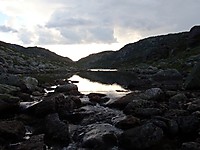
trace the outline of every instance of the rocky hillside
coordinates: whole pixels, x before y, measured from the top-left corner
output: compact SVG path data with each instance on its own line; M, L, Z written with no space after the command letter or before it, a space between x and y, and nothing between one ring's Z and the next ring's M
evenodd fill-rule
M40 72L44 72L61 71L65 71L74 69L74 62L68 58L63 57L56 54L46 49L37 47L30 47L26 48L21 46L7 43L0 41L0 72L17 73L25 73Z
M199 54L200 50L199 46L199 34L200 26L195 26L188 32L164 35L152 37L147 38L134 43L128 44L123 47L119 51L113 52L98 53L81 59L76 63L81 66L87 68L121 68L130 69L136 65L143 64L152 65L163 68L164 67L168 67L180 69L187 69L192 67L200 58Z

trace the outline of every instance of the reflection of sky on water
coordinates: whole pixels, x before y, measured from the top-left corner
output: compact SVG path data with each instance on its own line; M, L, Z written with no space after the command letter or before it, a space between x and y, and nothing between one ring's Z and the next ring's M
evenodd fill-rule
M97 82L93 82L85 78L81 78L81 77L77 75L73 75L69 80L75 81L79 81L79 83L74 83L78 86L78 90L82 93L84 94L95 93L101 93L105 94L109 97L111 98L115 98L123 96L127 94L127 92L118 92L115 90L124 91L128 91L119 85L117 84L108 85L110 84L102 84Z

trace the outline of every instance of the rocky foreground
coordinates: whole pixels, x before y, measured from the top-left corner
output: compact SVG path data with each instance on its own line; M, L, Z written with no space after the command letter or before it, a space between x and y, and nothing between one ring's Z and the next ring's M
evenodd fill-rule
M130 86L134 92L114 101L109 101L109 98L102 94L94 93L87 95L83 95L78 91L78 87L69 81L60 79L53 82L40 84L37 79L20 75L16 75L5 73L1 73L0 80L0 149L5 150L9 149L14 150L33 150L52 149L59 150L96 149L103 150L110 149L117 150L136 149L140 150L144 149L181 150L200 150L200 135L199 137L200 123L200 64L198 64L186 79L181 73L174 69L157 69L152 66L144 70L136 68L135 72L140 79L132 82ZM53 84L58 86L54 89L50 88ZM82 100L86 97L90 98L89 101Z

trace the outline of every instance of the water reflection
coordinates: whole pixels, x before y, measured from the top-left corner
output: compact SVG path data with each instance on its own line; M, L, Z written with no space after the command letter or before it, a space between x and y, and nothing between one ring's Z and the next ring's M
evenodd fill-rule
M121 97L127 94L129 92L126 89L116 83L106 84L98 82L92 81L88 79L81 77L78 75L74 75L68 80L75 81L80 81L77 83L73 83L77 85L80 92L84 94L95 93L101 93L105 94L112 99ZM119 92L120 91L122 92Z

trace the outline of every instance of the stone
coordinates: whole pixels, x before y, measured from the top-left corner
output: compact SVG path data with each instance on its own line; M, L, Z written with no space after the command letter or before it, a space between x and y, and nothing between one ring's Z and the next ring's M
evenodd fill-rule
M116 123L115 126L118 128L125 130L136 127L136 126L140 125L140 119L136 117L129 115L127 116L126 117L126 118Z
M56 87L55 91L58 92L68 92L72 90L78 90L78 87L74 84L63 84L65 85L60 85Z
M40 134L42 135L36 135L29 137L31 138L25 141L18 145L16 149L19 150L41 150L45 149L44 136L44 134Z
M121 130L116 128L113 126L109 124L102 124L96 123L98 124L92 124L85 127L81 127L83 128L77 133L78 137L77 136L78 141L81 141L82 145L82 147L86 148L95 149L107 149L111 148L115 145L117 145L118 137L122 132Z
M69 128L67 124L66 124L62 121L59 119L59 117L57 113L54 114L49 114L45 119L45 130L46 128L44 139L45 137L45 142L46 140L49 145L60 144L58 145L68 146L68 145L70 142Z
M27 89L33 92L33 90L34 92L37 87L38 85L38 80L34 78L30 77L25 77L24 76L23 81Z
M133 92L131 93L130 93L114 101L110 102L107 103L106 106L111 107L112 107L122 110L120 109L124 109L127 105L129 103L135 99L137 98L136 95L137 94Z
M185 89L190 90L196 90L200 89L200 63L197 64L197 65L193 67L191 74L186 78L185 85Z
M191 47L192 48L200 45L199 42L200 44L200 26L195 26L193 27L192 27L189 33L188 43L189 47Z
M199 128L199 123L200 123L198 118L197 117L192 115L187 115L189 116L181 116L177 117L176 121L177 121L179 128L180 133L182 134L189 135L193 135L197 134L197 132Z
M119 139L119 143L120 147L121 147L128 150L129 149L139 149L137 150L147 149L151 147L152 146L159 144L159 143L162 139L164 135L162 129L156 126L152 123L148 123L141 126L137 127L127 130L123 133L122 134Z
M13 142L17 142L21 140L22 140L25 135L25 128L22 122L14 120L10 121L0 121L0 134L1 140L2 138L5 143L2 144Z
M200 148L200 143L194 142L185 142L187 143L183 143L181 149L182 150L199 150Z
M141 98L148 100L152 100L161 101L164 99L164 95L165 96L163 91L159 88L153 88L146 90L142 95L141 93Z
M169 105L170 109L179 109L183 108L184 104L186 104L188 99L185 94L181 93L180 93L178 94L177 94L173 96L169 99Z
M15 94L19 92L20 92L20 88L19 88L15 86L8 85L4 84L0 84L0 93L3 94Z

